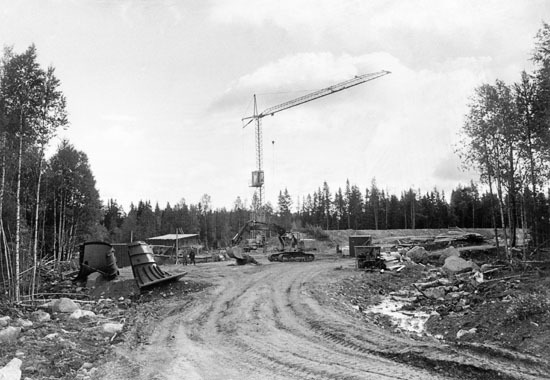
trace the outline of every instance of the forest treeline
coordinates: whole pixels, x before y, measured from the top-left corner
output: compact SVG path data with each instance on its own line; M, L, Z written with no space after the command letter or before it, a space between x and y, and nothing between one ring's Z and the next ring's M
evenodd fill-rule
M49 263L57 264L75 257L80 243L92 240L127 242L178 231L199 234L202 242L208 248L224 247L252 214L263 213L272 221L287 228L302 229L391 229L465 227L502 229L509 238L502 242L507 253L515 244L515 229L524 228L530 230L532 250L550 245L550 195L548 188L550 177L550 26L544 22L536 36L531 60L534 68L532 72L523 72L518 83L508 84L500 80L474 88L462 130L462 141L457 151L466 167L477 170L480 175L479 182L460 185L449 194L444 194L435 187L425 192L415 189L405 190L398 194L389 194L373 178L368 188L360 188L349 181L332 189L326 182L308 195L290 195L286 189L281 189L276 204L259 205L255 195L249 204L238 197L230 208L212 209L209 195L205 194L198 203L187 203L184 198L176 205L153 205L147 200L138 201L125 210L114 199L102 202L85 152L79 151L68 141L62 141L50 158L44 153L59 130L70 127L65 98L53 66L43 67L38 63L36 46L32 45L20 53L5 47L0 61L0 257L2 285L10 299L18 301L22 294L34 296L40 267Z
M370 188L363 190L347 181L345 187L332 192L326 181L317 191L294 202L286 189L280 192L276 208L269 203L261 207L268 220L289 229L297 231L334 230L348 229L355 230L400 229L435 229L452 227L471 228L492 228L495 221L497 228L501 228L500 219L493 218L494 210L493 205L498 202L498 197L487 192L480 192L479 186L472 182L466 186L460 185L452 191L449 199L437 189L424 193L411 189L402 192L399 196L380 190L373 178ZM109 200L104 210L102 225L105 240L113 242L127 242L175 232L198 234L202 242L209 248L220 248L228 246L233 235L258 211L254 206L254 196L251 206L247 206L240 198L236 199L232 208L210 209L210 196L205 194L197 204L187 204L184 199L174 206L168 204L163 208L146 201L139 201L137 206L131 205L128 212L114 200ZM550 207L545 207L545 216L550 218ZM544 202L550 206L550 198L543 196Z

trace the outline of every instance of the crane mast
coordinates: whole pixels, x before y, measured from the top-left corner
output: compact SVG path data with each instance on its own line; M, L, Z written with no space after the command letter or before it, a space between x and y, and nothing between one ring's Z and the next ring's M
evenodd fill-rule
M258 188L259 202L260 209L263 204L264 181L263 160L263 145L261 125L261 119L268 115L272 116L276 113L314 100L319 98L324 97L381 77L391 73L388 71L381 71L357 76L351 79L308 94L266 109L259 114L258 111L256 96L254 93L254 108L253 115L242 119L243 122L249 120L242 128L255 121L255 138L256 160L256 170L252 172L252 176L251 187ZM262 215L257 215L256 220L264 221Z

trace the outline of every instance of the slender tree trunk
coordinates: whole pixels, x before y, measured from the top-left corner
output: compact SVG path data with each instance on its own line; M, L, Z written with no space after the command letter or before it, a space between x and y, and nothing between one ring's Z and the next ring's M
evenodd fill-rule
M3 215L3 204L5 188L6 163L6 145L7 133L3 131L0 144L1 148L1 155L2 153L1 159L0 182L0 219ZM4 233L1 230L0 233Z
M21 175L22 165L23 143L23 114L21 111L20 116L20 132L19 141L18 160L17 179L16 202L16 230L15 261L14 275L15 281L15 301L20 302L20 263L21 217L20 218L21 210L21 202L20 198L21 192Z
M3 131L1 135L1 139L0 143L1 149L1 157L0 180L0 252L5 254L6 275L8 279L8 288L12 287L11 280L11 273L9 263L7 249L9 248L4 243L3 213L3 205L5 186L6 164L6 146L7 132ZM4 272L2 271L3 281L4 279Z
M2 240L1 243L4 247L4 258L6 266L6 273L8 284L8 289L10 300L13 296L13 277L12 273L13 269L12 266L12 262L10 258L9 249L6 238L5 231L2 219L0 217L0 236Z
M65 247L66 231L65 227L66 219L66 201L65 194L62 193L60 208L60 215L59 238L59 264L63 260Z
M57 211L56 200L57 198L54 191L53 202L53 251L54 267L56 266L57 260L58 255L57 254L57 224Z
M36 195L36 203L34 223L35 227L34 232L34 239L32 251L33 255L33 268L31 284L31 299L34 299L36 280L38 260L38 253L37 255L38 247L38 235L39 217L40 197L40 193L42 173L42 163L44 151L43 145L40 152L38 170L38 177Z
M504 204L501 179L500 175L500 166L497 160L497 173L499 173L496 177L497 185L497 193L499 204L500 216L504 237L504 242L506 258L510 260L510 255L508 241L507 231L505 222L504 209Z
M373 205L374 211L373 209L374 213L375 230L378 230L378 210L377 199L375 199L375 203Z
M496 222L496 218L495 214L496 212L494 202L494 195L491 176L489 174L488 178L489 188L490 198L491 212L491 216L495 237L495 242L497 251L497 255L500 255L499 246L498 230Z
M509 182L509 212L510 238L511 242L510 246L515 248L516 244L517 204L516 188L515 183L515 167L514 162L513 147L509 143L509 159L510 171L508 180Z
M389 203L386 197L385 204L385 229L388 229L388 217L389 207Z
M493 188L492 184L493 180L491 173L491 166L489 162L488 152L489 152L486 139L484 140L485 162L487 172L489 189L490 195L491 217L493 225L495 237L495 243L497 252L497 256L501 257L500 256L498 230L496 222L496 218L495 214L496 212L494 202L494 195Z
M472 228L475 228L475 197L472 203Z
M525 197L524 193L521 199L521 222L522 240L522 244L523 260L525 261L527 258L527 247L525 243L526 235L527 231L526 230L526 218L527 220L526 211L526 206Z
M537 211L536 200L536 175L535 166L536 168L533 152L532 124L532 120L530 112L527 107L526 114L526 121L527 143L528 141L527 149L527 153L529 161L530 171L530 180L532 189L531 200L531 205L525 205L524 207L530 211L530 226L529 226L532 230L531 236L533 240L533 244L536 248L541 239L538 235L538 219L536 216Z
M414 231L415 229L415 196L413 192L411 190L411 227Z

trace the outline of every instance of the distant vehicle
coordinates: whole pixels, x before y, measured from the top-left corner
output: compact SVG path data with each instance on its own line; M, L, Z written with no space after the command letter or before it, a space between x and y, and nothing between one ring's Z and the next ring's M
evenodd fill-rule
M313 254L305 252L303 242L300 248L300 241L298 235L292 232L288 232L282 227L273 223L266 223L252 220L247 222L233 238L231 243L232 247L228 251L228 256L236 259L238 265L242 265L251 262L256 262L247 252L250 252L251 248L255 244L249 242L250 238L242 244L243 240L243 235L247 232L255 230L264 231L271 231L276 232L280 245L279 249L274 253L268 255L268 261L313 261L315 257ZM257 248L257 240L256 245Z

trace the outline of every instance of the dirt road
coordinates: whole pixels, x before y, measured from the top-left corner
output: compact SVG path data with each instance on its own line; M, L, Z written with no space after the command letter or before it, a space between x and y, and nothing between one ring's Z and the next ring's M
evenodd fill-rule
M138 345L121 345L112 361L103 366L94 378L101 379L163 380L172 379L397 379L533 378L540 376L521 365L512 365L503 358L489 359L474 353L458 352L436 341L411 339L405 335L396 335L353 315L351 308L337 307L337 300L320 299L315 289L321 284L334 279L342 265L352 266L350 261L338 261L333 258L321 257L313 263L270 263L263 259L260 266L234 266L225 262L203 264L190 268L185 281L208 282L214 284L201 292L171 303L165 316L147 334L147 341Z

